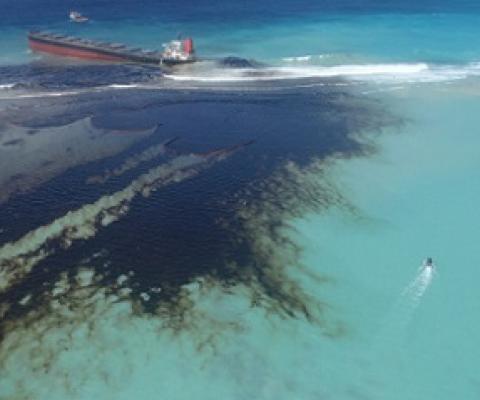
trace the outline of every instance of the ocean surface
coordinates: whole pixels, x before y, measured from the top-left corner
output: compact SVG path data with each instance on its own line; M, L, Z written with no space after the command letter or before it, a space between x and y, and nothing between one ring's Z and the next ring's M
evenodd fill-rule
M1 0L0 47L0 399L125 399L472 400L480 398L479 359L480 311L479 281L480 187L478 181L480 138L480 3L471 1L241 1L96 1L24 0L14 3ZM49 57L29 52L25 33L34 28L154 49L179 35L192 36L200 62L167 70L153 66L97 64ZM86 24L73 24L66 19L71 8L91 18ZM433 257L434 268L421 266L427 257Z

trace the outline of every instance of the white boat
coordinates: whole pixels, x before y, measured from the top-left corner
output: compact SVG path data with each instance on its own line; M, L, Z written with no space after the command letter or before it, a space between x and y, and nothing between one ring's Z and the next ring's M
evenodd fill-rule
M84 16L80 13L76 11L70 11L69 16L70 20L74 22L84 22L88 21L88 18Z
M435 269L435 264L434 266L433 259L430 257L428 257L423 263L423 269L427 269L431 270Z
M195 52L193 46L193 41L190 37L182 40L174 40L166 44L163 44L164 50L162 54L162 59L161 63L168 64L176 64L192 62L196 60L195 56Z

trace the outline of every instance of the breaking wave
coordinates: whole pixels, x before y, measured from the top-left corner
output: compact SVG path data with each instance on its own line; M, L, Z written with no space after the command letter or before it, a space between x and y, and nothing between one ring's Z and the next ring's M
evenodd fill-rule
M306 79L341 79L351 83L360 82L369 82L390 84L403 83L429 83L453 81L480 76L480 62L461 65L451 65L429 64L423 62L411 63L347 63L322 65L327 55L303 55L305 56L285 57L280 60L278 65L266 65L254 60L232 57L215 60L206 60L187 66L181 66L169 71L163 71L155 67L117 65L109 66L59 66L23 67L28 72L23 78L20 71L14 75L7 71L0 69L0 99L52 97L68 96L107 90L117 90L140 89L149 90L185 88L185 84L192 82L208 84L245 83L264 81L292 81Z
M296 62L309 61L313 58L312 57L311 55L305 55L305 56L287 57L282 58L283 61L290 62Z
M165 78L181 81L198 80L196 81L213 82L250 81L315 78L329 78L336 77L359 78L373 76L407 76L421 73L430 69L426 63L417 63L415 64L378 64L326 66L292 66L268 67L255 69L247 68L233 70L219 69L213 69L205 71L199 71L199 75L185 75L181 73L175 74L166 74Z
M328 54L320 54L314 55L309 54L305 55L287 57L283 57L281 60L284 62L289 63L307 63L316 60L324 60L324 59L332 57L334 55Z
M174 74L164 74L165 78L177 81L222 82L238 82L261 81L289 80L315 78L342 78L354 81L369 81L389 83L403 82L407 83L426 82L439 82L457 80L480 75L480 63L472 63L464 66L448 65L432 65L425 63L367 64L348 64L324 66L318 65L307 65L312 56L303 56L290 59L286 58L295 64L275 67L224 69L217 68L182 71ZM303 61L302 65L298 65L298 61Z

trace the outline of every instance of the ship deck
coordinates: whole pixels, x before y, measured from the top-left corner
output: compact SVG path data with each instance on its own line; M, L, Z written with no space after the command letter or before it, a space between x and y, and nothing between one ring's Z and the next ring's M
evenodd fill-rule
M152 51L129 47L120 43L105 42L82 38L42 31L33 31L28 34L29 43L32 50L63 56L95 60L117 62L130 62L146 64L176 64L180 62L173 60L164 59L161 51ZM194 61L190 59L188 62Z

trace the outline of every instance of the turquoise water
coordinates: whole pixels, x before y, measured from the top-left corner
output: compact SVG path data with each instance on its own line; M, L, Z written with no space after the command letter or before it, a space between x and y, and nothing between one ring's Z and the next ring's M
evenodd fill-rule
M474 178L478 158L474 149L477 142L475 110L478 102L478 81L449 86L409 87L392 92L384 100L409 120L399 131L383 137L378 155L367 161L341 163L334 175L337 182L349 192L359 210L359 216L335 212L322 216L310 216L295 223L303 243L308 242L304 263L314 266L321 265L336 284L328 291L336 300L337 307L347 314L354 332L338 364L345 382L353 383L368 398L410 399L433 398L475 398L478 394L478 384L475 377L475 365L479 355L473 340L480 327L472 317L479 304L476 288L478 257L474 241L478 234L477 204L480 194ZM411 298L401 296L402 291L418 274L419 260L433 254L438 268L416 303L410 304Z
M451 5L431 1L424 5L311 2L254 5L247 3L132 3L86 2L75 6L93 19L88 25L74 25L62 19L72 4L52 0L11 15L0 28L0 171L0 399L314 399L423 400L478 399L480 384L477 372L480 298L476 286L480 256L476 244L480 229L478 172L480 78L479 11L474 3ZM158 70L106 65L53 65L26 49L25 32L32 26L156 49L180 32L193 36L199 56L220 59L228 55L259 62L261 67L228 68L209 61L161 75ZM426 257L434 258L435 271L420 268Z

